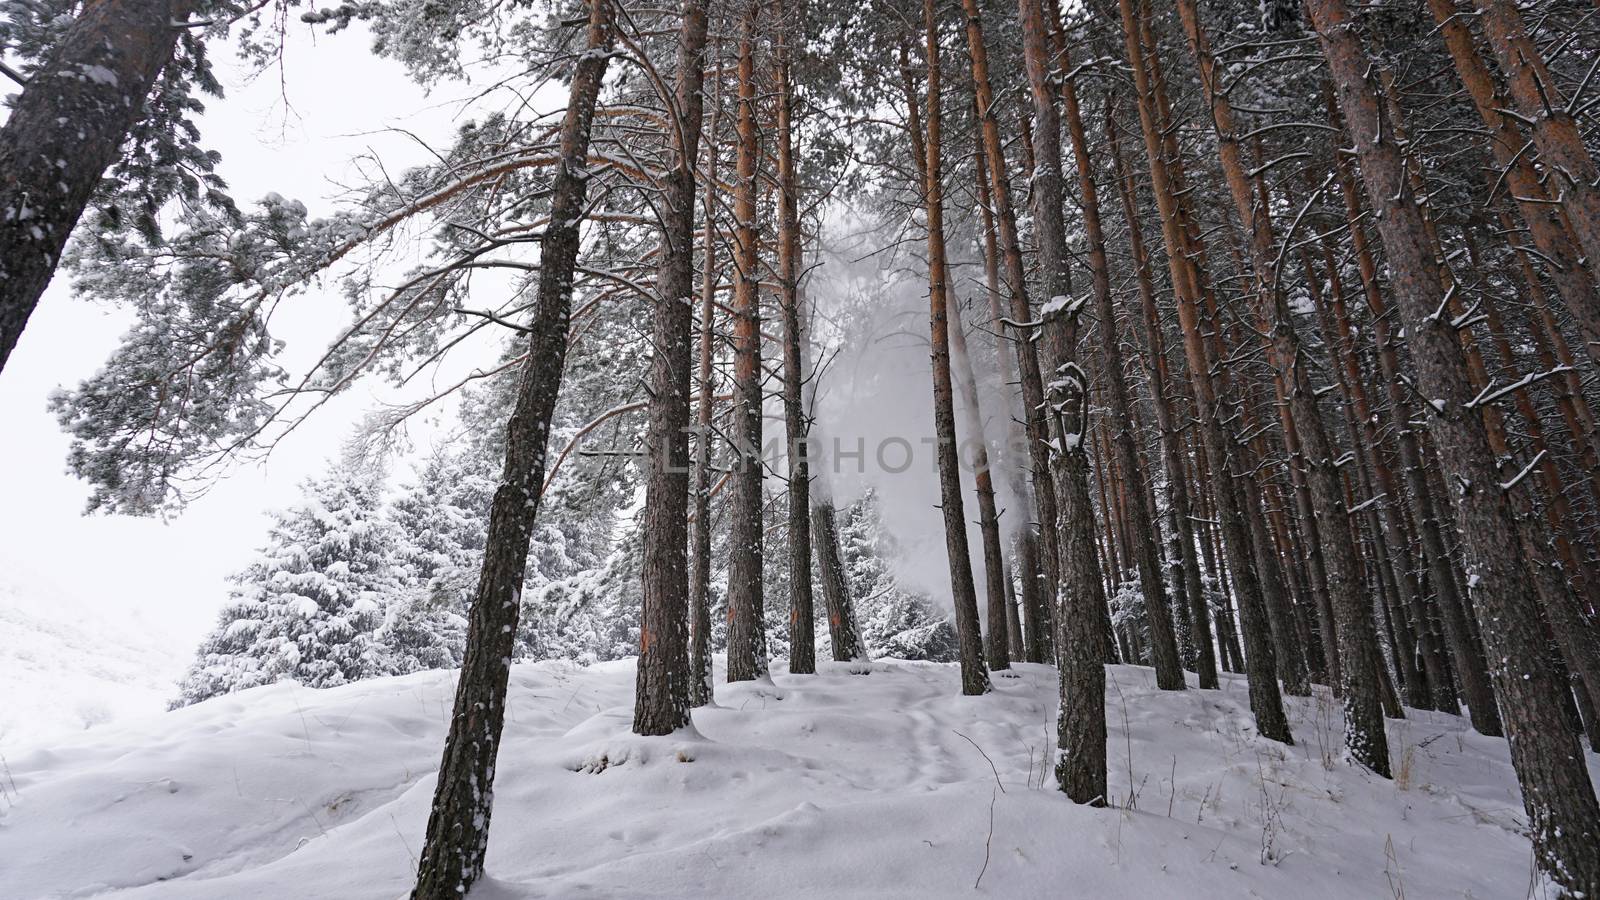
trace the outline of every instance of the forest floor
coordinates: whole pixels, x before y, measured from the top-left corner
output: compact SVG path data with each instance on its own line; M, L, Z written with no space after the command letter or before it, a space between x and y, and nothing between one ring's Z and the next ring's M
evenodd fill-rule
M1295 746L1260 739L1250 721L1243 678L1225 678L1222 691L1158 692L1148 668L1110 666L1107 690L1112 808L1095 810L1070 804L1052 785L1055 670L1027 664L997 678L990 697L962 698L955 666L879 661L864 675L827 663L823 674L717 687L717 706L695 711L695 728L661 739L630 735L634 666L631 660L588 667L546 662L514 666L485 880L474 898L792 897L1379 898L1541 897L1505 741L1481 737L1455 716L1417 711L1388 725L1396 780L1379 779L1340 758L1341 711L1320 686L1313 698L1288 698ZM432 792L452 695L454 672L430 672L319 691L283 683L9 752L0 769L0 897L399 899L409 887Z

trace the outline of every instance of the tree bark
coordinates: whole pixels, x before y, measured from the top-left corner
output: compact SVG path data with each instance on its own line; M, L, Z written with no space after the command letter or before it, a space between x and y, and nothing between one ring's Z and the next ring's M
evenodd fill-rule
M696 172L703 119L707 18L705 0L684 0L673 96L668 101L672 114L672 166L667 175L661 211L661 251L652 321L652 353L646 441L648 450L643 528L643 600L633 730L640 735L666 735L690 723L689 689L696 677L690 672L687 642L689 601L686 551L689 486L689 375L694 286ZM708 391L702 390L701 403L706 402Z
M411 900L453 900L465 895L482 874L493 800L493 780L505 713L509 673L528 553L543 482L550 423L563 374L575 267L589 174L585 168L595 105L611 54L613 13L610 0L590 0L585 52L577 60L560 134L560 157L551 193L550 221L543 235L536 310L529 328L528 349L508 427L505 462L500 484L492 501L479 583L469 615L466 649Z
M0 131L0 231L0 371L4 367L61 258L66 243L109 166L118 160L126 136L144 117L146 101L157 78L173 57L182 22L195 7L191 0L102 0L84 5L42 65L29 78Z
M1392 130L1382 121L1373 71L1380 68L1362 45L1345 0L1305 0L1305 8L1317 31L1349 133L1359 154L1363 177L1385 247L1400 314L1417 367L1418 385L1434 410L1431 427L1452 485L1457 519L1469 559L1474 605L1493 666L1491 673L1504 706L1505 721L1539 869L1570 895L1600 895L1600 808L1577 739L1564 728L1559 698L1566 689L1545 661L1538 603L1529 592L1530 574L1523 559L1509 491L1527 489L1517 484L1505 489L1471 392L1459 340L1452 323L1437 313L1446 301L1436 257L1425 231L1420 199L1412 190Z
M777 104L777 156L779 195L778 275L783 334L783 405L788 447L788 528L790 607L790 674L815 674L815 615L811 576L810 481L806 416L801 397L805 374L801 358L799 286L801 247L793 140L794 97L791 79L790 46L791 29L788 22L780 21L776 56L778 89ZM780 18L786 13L782 0L775 5Z
M740 20L738 63L737 167L734 188L735 245L734 268L734 409L732 426L736 457L731 478L729 556L727 681L750 681L768 675L767 643L764 627L762 506L763 502L762 420L759 227L757 209L759 142L756 111L757 95L754 68L757 18L762 0L750 0Z
M1167 151L1157 119L1152 84L1140 35L1141 11L1137 10L1135 0L1118 0L1125 34L1125 49L1134 74L1152 184L1160 211L1170 273L1174 286L1204 448L1216 489L1216 507L1226 535L1228 566L1242 611L1251 706L1259 732L1270 739L1293 743L1276 679L1276 661L1269 635L1260 586L1251 557L1251 540L1230 480L1238 476L1236 458L1231 460L1210 375L1212 370L1209 350L1199 321L1199 290L1189 254L1189 238L1184 232L1166 160Z
M924 36L923 60L926 70L926 126L925 138L906 50L902 46L902 65L913 155L921 181L920 194L925 205L930 297L930 335L935 437L940 493L964 695L982 695L992 690L985 663L960 482L960 465L955 423L949 335L948 269L943 222L941 78L935 0L923 0Z

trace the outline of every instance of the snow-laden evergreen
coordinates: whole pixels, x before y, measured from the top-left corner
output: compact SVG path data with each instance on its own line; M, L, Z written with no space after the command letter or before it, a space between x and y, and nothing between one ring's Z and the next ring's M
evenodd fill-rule
M862 634L872 655L917 660L953 661L958 654L957 639L951 617L936 609L928 596L901 588L894 577L890 561L897 550L892 536L883 530L875 493L871 491L840 512L839 533L842 555Z
M476 586L494 481L489 469L493 451L468 443L454 452L435 451L398 488L388 489L380 470L352 461L336 463L323 476L304 482L301 501L275 516L258 560L236 576L237 587L181 684L175 707L277 681L293 680L309 687L330 687L366 678L459 667L464 652L467 614ZM553 513L538 524L529 562L515 656L520 661L569 660L588 665L635 655L639 642L641 539L638 520L615 508L596 514L583 505L560 505L561 490ZM841 551L866 641L874 656L949 662L957 651L950 619L925 595L899 586L892 568L897 545L883 530L874 493L869 492L840 512ZM711 647L725 648L726 569L713 568ZM781 600L767 604L767 627L774 656L788 654L788 605ZM773 597L787 598L787 582L782 567L768 567ZM781 528L772 552L782 552ZM822 652L826 652L826 628L821 629Z
M174 705L186 705L229 692L290 679L312 687L331 687L390 672L386 650L378 635L384 624L384 609L400 595L401 582L390 562L390 549L395 543L396 527L384 514L379 477L352 464L340 464L324 476L307 481L300 503L276 515L260 557L236 577L238 586L220 616L215 630L203 641Z

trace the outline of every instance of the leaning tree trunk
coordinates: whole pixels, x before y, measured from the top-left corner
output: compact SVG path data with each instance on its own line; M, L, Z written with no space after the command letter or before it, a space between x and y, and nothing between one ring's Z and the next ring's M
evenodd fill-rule
M1507 91L1531 133L1541 163L1554 183L1550 191L1565 212L1591 273L1600 278L1600 170L1584 141L1574 110L1549 72L1542 55L1527 34L1517 5L1509 0L1474 0L1485 35L1504 75ZM1592 293L1586 303L1570 310L1579 323L1593 362L1600 364L1600 310Z
M734 257L734 368L733 429L735 460L731 480L728 591L728 620L727 679L732 682L756 679L767 675L768 665L764 625L762 508L763 504L762 419L759 288L761 280L757 212L759 137L756 121L757 88L754 69L757 18L762 0L751 0L741 19L738 58L737 168L734 189L735 246Z
M1024 52L1036 121L1033 196L1042 286L1049 299L1041 310L1041 337L1052 376L1047 394L1051 425L1053 471L1059 499L1062 585L1058 619L1059 699L1056 774L1060 789L1077 803L1103 805L1107 800L1104 648L1107 608L1094 551L1094 519L1088 491L1087 438L1089 390L1088 377L1076 359L1081 303L1068 297L1059 120L1054 93L1048 31L1040 0L1019 0Z
M1110 151L1129 234L1130 251L1136 271L1141 303L1141 315L1137 317L1144 350L1151 403L1155 410L1172 513L1176 553L1172 554L1173 565L1180 568L1171 576L1175 587L1181 583L1189 606L1187 613L1196 653L1195 665L1201 689L1218 688L1217 666L1207 605L1196 548L1187 478L1182 459L1179 431L1166 390L1168 367L1150 266L1137 214L1134 174L1124 166L1115 120L1108 100L1105 114Z
M1125 33L1125 49L1134 72L1152 185L1158 203L1171 276L1175 291L1198 418L1200 435L1215 489L1216 509L1224 532L1228 566L1242 613L1250 700L1259 733L1270 739L1293 743L1276 678L1276 665L1260 585L1251 556L1251 540L1233 485L1237 460L1230 455L1211 376L1211 359L1199 319L1200 292L1195 271L1166 160L1167 148L1157 119L1154 92L1140 35L1142 12L1136 9L1136 0L1118 0Z
M668 102L677 126L673 130L672 167L667 174L661 213L661 252L652 317L652 354L648 408L646 492L643 527L643 598L633 731L642 735L666 735L689 723L691 674L687 649L689 591L687 565L689 378L694 285L696 173L703 119L707 17L705 0L684 0L673 96ZM708 392L702 387L702 404Z
M1193 0L1176 0L1201 77L1202 89L1212 114L1221 165L1238 217L1248 230L1250 259L1255 280L1252 293L1265 335L1268 359L1283 376L1292 422L1286 423L1298 436L1317 523L1337 631L1337 649L1341 658L1347 747L1358 762L1386 778L1389 773L1388 749L1378 685L1373 682L1378 650L1370 600L1355 578L1357 559L1333 447L1321 415L1286 300L1279 286L1277 240L1273 234L1265 196L1257 197L1245 169L1230 101L1218 85L1208 38Z
M1305 0L1305 8L1317 31L1329 67L1386 250L1400 314L1416 364L1419 390L1430 399L1432 430L1451 483L1460 489L1451 493L1471 572L1472 597L1503 709L1513 763L1518 775L1539 869L1567 895L1600 896L1600 810L1577 738L1566 730L1559 698L1567 689L1548 664L1538 602L1531 590L1532 579L1522 554L1509 491L1528 489L1520 484L1502 485L1482 418L1475 407L1457 331L1450 320L1436 313L1446 299L1432 242L1427 237L1420 198L1413 192L1393 130L1379 111L1375 60L1366 53L1345 0Z
M479 582L469 617L465 652L412 900L454 900L465 895L482 874L492 806L495 765L505 714L508 682L527 558L543 482L550 423L564 369L574 275L589 172L585 168L595 104L609 60L613 37L611 0L591 0L588 22L587 51L578 57L560 133L559 160L551 192L549 223L542 237L537 306L529 330L528 348L508 426L504 470L491 506Z
M1558 205L1552 203L1529 155L1520 149L1526 144L1521 131L1505 111L1513 106L1508 98L1503 97L1486 63L1480 57L1466 18L1460 15L1456 0L1427 0L1464 87L1491 133L1487 144L1495 162L1503 174L1509 198L1513 200L1541 257L1547 262L1545 268L1584 336L1590 362L1600 365L1600 296L1593 273L1564 226ZM1564 193L1564 186L1558 183L1557 192Z
M1046 583L1036 605L1027 609L1027 661L1046 662L1052 652L1054 608L1060 588L1057 524L1058 514L1047 443L1048 429L1044 413L1044 384L1033 336L1022 324L1033 320L1028 301L1025 270L1004 151L988 69L987 49L982 32L979 0L963 0L969 55L1001 253L1011 304L1011 337L1017 357L1039 533L1038 541L1040 561Z
M924 0L927 121L925 140L906 52L902 47L902 65L913 154L921 181L920 194L925 203L930 295L930 324L935 438L941 502L964 695L987 694L992 688L985 665L960 482L959 455L955 425L948 325L948 270L943 225L941 85L934 0Z
M157 78L173 56L182 23L195 6L190 0L104 0L86 4L40 67L32 73L0 131L0 214L0 370L4 367L59 262L66 243L107 168L117 160L126 136L143 118L147 98Z
M801 357L801 334L799 292L801 244L793 140L793 85L791 79L789 22L780 22L777 52L777 156L779 199L778 269L780 313L783 325L783 380L782 397L788 446L788 495L787 528L789 553L790 621L790 673L815 674L814 598L811 579L810 482L806 416L802 401L802 388L805 375ZM786 12L781 2L775 8L781 18Z
M1439 505L1443 500L1429 482L1419 442L1412 427L1413 411L1399 365L1397 343L1391 329L1387 302L1379 287L1376 261L1368 244L1362 221L1365 213L1353 175L1342 154L1333 154L1365 300L1369 311L1380 372L1388 390L1403 476L1414 508L1418 534L1441 615L1441 620L1474 728L1484 735L1500 736L1503 732L1496 696L1492 690L1485 653L1467 618L1466 606L1457 589L1455 565L1446 547ZM1334 107L1329 118L1343 121Z

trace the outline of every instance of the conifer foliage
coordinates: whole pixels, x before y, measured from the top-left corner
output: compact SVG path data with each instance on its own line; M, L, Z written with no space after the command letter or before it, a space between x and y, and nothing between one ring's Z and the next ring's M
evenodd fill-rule
M290 679L311 687L331 687L395 671L380 633L386 629L385 607L397 606L400 584L388 555L397 533L394 523L385 516L377 477L349 466L338 466L325 475L308 482L298 505L273 515L274 521L259 559L235 577L238 586L183 682L177 705L185 705L234 691Z

